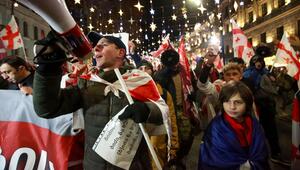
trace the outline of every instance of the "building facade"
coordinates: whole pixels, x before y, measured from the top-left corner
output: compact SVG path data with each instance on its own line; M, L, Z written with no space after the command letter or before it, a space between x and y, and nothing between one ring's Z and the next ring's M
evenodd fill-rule
M280 41L284 31L288 36L296 38L300 36L300 0L245 0L241 1L237 0L223 0L220 5L220 9L222 13L223 31L223 51L226 57L225 60L229 58L233 57L232 40L232 32L231 34L232 25L230 22L231 18L235 20L244 32L248 38L248 41L252 44L254 48L258 45L262 43L268 44L274 47L276 43Z
M12 9L14 14L15 18L20 30L24 44L28 60L31 62L34 58L33 49L34 42L39 39L42 39L50 30L50 28L46 22L39 16L29 9L23 6L19 5L18 6L11 4L15 2L8 0L1 0L0 3L0 30L1 30L7 25L10 20L12 16ZM20 49L7 51L9 56L10 55L17 55L21 57L24 57L24 51L22 48L18 48Z

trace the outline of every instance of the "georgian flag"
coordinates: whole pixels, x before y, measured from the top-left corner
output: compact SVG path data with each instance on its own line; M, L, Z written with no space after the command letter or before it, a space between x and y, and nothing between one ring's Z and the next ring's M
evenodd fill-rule
M186 114L187 117L194 118L198 118L198 114L195 112L196 108L195 109L192 109L193 105L193 103L188 100L188 95L192 92L194 91L193 88L191 80L191 74L190 65L188 59L186 55L185 45L184 36L182 36L180 40L179 49L178 47L178 52L180 56L179 62L181 66L182 69L180 73L181 80L182 84L181 82L183 93L184 98L183 101L183 113Z
M0 90L0 161L0 169L29 169L37 169L62 170L69 169L71 170L82 169L83 154L84 150L83 145L83 132L75 131L72 127L73 121L73 114L67 114L51 119L45 119L37 116L33 108L32 96L27 96L17 90Z
M138 125L129 119L124 122L119 120L118 116L122 114L125 109L124 107L120 112L113 117L106 125L93 146L93 150L98 154L104 159L112 164L121 168L128 169L130 166L142 138L142 133ZM170 145L171 127L169 124L170 121L168 115L168 107L165 102L160 95L155 83L149 74L137 69L129 70L126 73L122 74L122 79L123 78L130 94L136 100L144 102L149 101L153 102L160 110L162 114L164 124L160 126L154 126L150 124L145 124L145 128L149 135L158 135L167 134L169 140L168 142ZM119 91L123 91L120 81L118 80L113 83L109 83L95 74L88 74L84 75L81 75L80 78L105 84L104 94L107 95L110 91L116 96L120 97Z
M10 21L0 33L0 37L3 42L5 48L10 50L17 49L23 47L23 41L17 24L13 15Z
M170 42L169 35L169 33L164 39L162 43L157 50L150 53L151 56L155 57L159 57L162 53L168 49L174 48L173 47Z
M255 53L252 47L251 43L249 43L247 38L243 31L240 28L234 20L232 20L232 24L233 26L232 31L233 37L233 41L234 57L242 58L247 65L250 61L250 60Z
M293 77L297 80L299 80L300 63L298 61L296 53L292 47L285 33L284 33L280 42L277 46L278 49L277 50L276 57L274 63L279 64L286 65L288 72L287 74Z

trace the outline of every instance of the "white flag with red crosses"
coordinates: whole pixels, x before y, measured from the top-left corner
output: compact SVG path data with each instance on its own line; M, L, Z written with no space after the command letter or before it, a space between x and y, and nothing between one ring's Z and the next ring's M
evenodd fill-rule
M5 48L10 50L17 49L23 47L23 41L17 24L13 15L10 21L0 33L0 37L3 43Z
M287 74L293 77L297 80L299 80L300 63L298 61L296 53L290 44L290 43L286 35L287 34L283 34L281 41L277 46L278 49L277 50L276 57L274 63L284 65L286 65L288 72Z
M248 42L248 39L244 33L237 24L234 20L232 20L232 24L233 26L232 31L233 37L233 41L234 57L242 58L247 65L250 61L250 60L255 53L252 47L252 44Z

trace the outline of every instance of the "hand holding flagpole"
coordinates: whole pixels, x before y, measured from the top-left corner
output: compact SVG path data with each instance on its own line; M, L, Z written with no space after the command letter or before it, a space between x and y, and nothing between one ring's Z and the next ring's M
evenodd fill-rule
M149 136L145 130L142 123L138 123L139 126L141 130L147 144L154 161L156 165L158 170L162 170L162 168L159 161L157 156L151 143L150 140ZM124 80L123 79L120 72L118 68L114 69L114 70L120 82L122 89L123 89L128 101L129 101L129 104L133 104L134 102L129 92Z

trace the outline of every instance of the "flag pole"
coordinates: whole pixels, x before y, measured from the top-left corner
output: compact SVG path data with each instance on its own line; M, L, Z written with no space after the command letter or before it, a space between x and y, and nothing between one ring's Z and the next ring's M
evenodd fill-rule
M25 61L28 62L28 60L25 49L24 42L22 38L22 36L20 36L22 41L22 50L24 54ZM10 1L12 2L11 7L11 14L13 18L14 16L14 6L15 0Z
M151 143L150 140L148 133L146 132L144 127L142 123L138 123L139 126L141 130L147 144L154 161L158 170L162 170L162 168L159 161L157 156ZM118 68L114 69L115 74L116 72L117 77L120 82L122 89L123 89L128 101L129 101L129 104L133 104L134 102L130 94L129 93L128 89L123 78L122 77L120 72Z
M14 13L14 6L15 0L10 1L12 2L11 7L11 14L13 17Z

